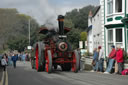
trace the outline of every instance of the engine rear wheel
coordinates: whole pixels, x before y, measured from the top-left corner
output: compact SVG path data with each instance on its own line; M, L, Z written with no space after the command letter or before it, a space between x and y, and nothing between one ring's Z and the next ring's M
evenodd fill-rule
M44 52L43 47L44 49L44 44L42 42L38 42L36 46L36 70L39 71L44 71L45 69L45 59Z
M52 54L50 50L47 51L46 62L46 72L51 73L52 71Z
M78 72L79 68L79 55L77 51L75 50L73 54L73 58L72 67L72 71L76 73Z

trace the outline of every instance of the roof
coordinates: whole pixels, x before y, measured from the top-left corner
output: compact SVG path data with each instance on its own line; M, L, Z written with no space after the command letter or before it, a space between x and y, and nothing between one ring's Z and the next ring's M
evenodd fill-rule
M96 6L98 7L94 8L94 11L92 17L94 17L96 15L100 8L100 6Z

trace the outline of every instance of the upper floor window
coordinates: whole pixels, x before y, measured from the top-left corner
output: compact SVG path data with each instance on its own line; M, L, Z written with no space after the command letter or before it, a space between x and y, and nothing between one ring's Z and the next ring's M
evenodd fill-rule
M107 14L112 14L113 12L113 0L107 0Z
M122 0L115 0L115 12L122 12Z

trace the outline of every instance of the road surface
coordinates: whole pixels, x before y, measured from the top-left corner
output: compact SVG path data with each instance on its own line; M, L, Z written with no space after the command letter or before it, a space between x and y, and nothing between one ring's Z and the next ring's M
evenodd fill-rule
M84 71L78 73L68 72L54 71L53 73L49 74L45 72L36 72L36 70L31 69L30 63L28 61L25 65L23 62L17 62L17 67L15 70L13 67L9 67L7 68L7 72L4 72L4 79L3 84L6 85L128 85L128 76L123 76L111 74L105 74L93 72L94 73L90 72Z

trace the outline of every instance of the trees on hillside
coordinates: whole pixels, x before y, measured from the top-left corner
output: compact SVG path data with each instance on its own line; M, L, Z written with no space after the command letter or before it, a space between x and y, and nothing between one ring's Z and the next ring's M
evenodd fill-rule
M90 10L92 10L93 11L95 7L91 5L84 7L80 9L75 9L70 12L67 12L65 16L66 19L71 20L71 21L74 25L74 28L78 28L84 30L86 30L88 26L88 15Z
M66 19L65 24L65 26L72 28L72 31L68 33L68 39L72 44L74 48L77 48L79 44L79 40L86 41L87 39L87 35L86 30L88 27L88 15L90 10L94 11L95 7L90 5L85 7L84 7L80 9L74 9L70 12L67 12L65 16L65 21Z
M36 31L37 31L39 26L37 22L31 17L27 15L23 14L19 14L17 10L15 9L9 9L1 8L0 11L0 32L1 30L0 37L0 44L1 48L4 47L3 49L5 49L5 46L10 48L10 49L14 48L13 49L15 48L16 50L20 48L22 49L22 47L25 48L25 47L28 42L28 19L32 20L31 21L31 38L32 36L32 40L35 36L32 35L36 35ZM33 40L31 41L33 41L31 44L35 43L34 42L35 41ZM35 40L37 38L34 38ZM20 45L23 44L22 46Z
M39 40L43 40L41 39L45 36L44 35L40 35L38 34L39 30L39 26L35 19L27 15L23 14L19 14L19 12L15 9L10 9L0 8L0 39L0 48L5 48L5 46L10 48L11 49L15 49L21 51L28 45L29 45L28 42L29 41L28 36L28 20L31 20L31 26L30 24L31 30L31 41L30 45L32 45ZM71 11L66 13L65 16L64 26L67 27L72 28L72 30L67 34L68 38L68 42L69 40L71 44L72 42L73 48L77 48L79 43L78 44L79 40L86 40L87 36L86 32L85 32L88 26L88 15L89 11L94 9L95 7L90 5L85 7L84 7L80 9L74 9Z

